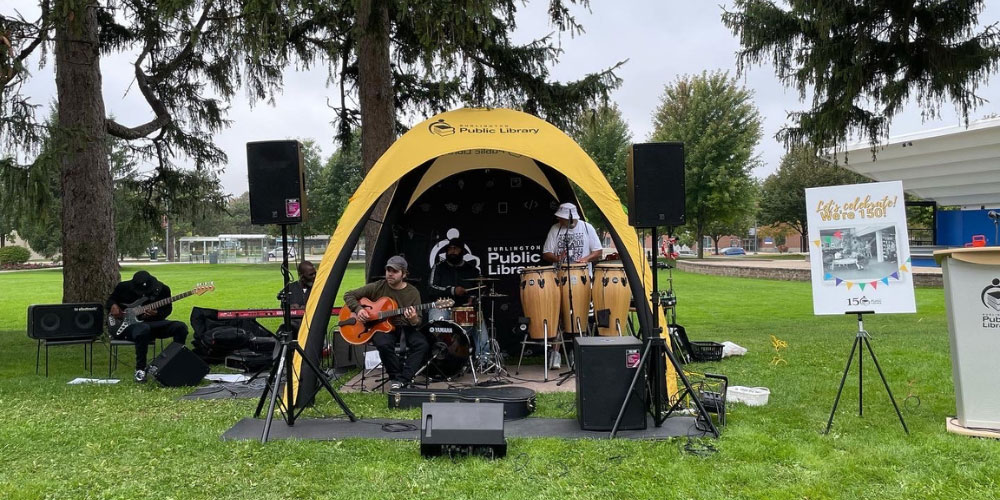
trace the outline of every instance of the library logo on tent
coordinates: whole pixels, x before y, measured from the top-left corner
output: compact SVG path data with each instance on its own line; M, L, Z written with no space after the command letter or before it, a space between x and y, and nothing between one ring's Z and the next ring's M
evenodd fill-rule
M427 126L430 132L439 136L449 136L455 134L455 128L448 124L444 119L440 119Z

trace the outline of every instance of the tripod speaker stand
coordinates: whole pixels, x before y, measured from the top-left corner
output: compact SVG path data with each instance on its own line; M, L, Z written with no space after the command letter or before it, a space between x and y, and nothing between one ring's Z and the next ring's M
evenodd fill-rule
M859 416L863 416L863 349L859 349L859 345L863 342L869 353L875 365L892 404L906 434L910 434L907 427L870 343L868 332L864 329L863 320L863 314L874 314L874 311L861 311L857 312L849 312L845 314L856 314L858 321L858 330L844 371L833 407L824 434L828 434L832 426L833 420L848 373L853 360L855 351L858 352L859 386Z
M280 405L286 424L291 427L306 405L297 405L296 394L293 386L294 374L293 360L297 352L303 361L302 370L308 368L338 404L351 421L355 422L357 418L335 390L324 372L318 368L292 336L291 317L291 306L285 299L282 303L284 321L277 333L280 344L279 353L267 379L266 389L261 396L254 414L255 418L259 417L265 403L269 398L269 403L261 439L262 444L267 442L276 407ZM282 268L285 290L291 281L288 265L287 225L282 224L283 263ZM286 389L285 399L279 403L278 397L282 387ZM316 395L312 394L306 401Z
M661 297L657 287L658 269L655 257L652 262L652 290L650 294L652 305L652 318L647 318L642 328L644 347L639 366L627 391L610 434L611 439L615 437L632 394L640 378L644 373L648 374L649 389L647 406L651 409L655 427L660 427L662 424L687 396L695 403L700 420L704 420L714 436L719 437L719 432L696 392L692 387L681 366L670 350L666 346L665 339L661 337L662 328L659 324L659 308ZM666 363L667 359L673 365L685 388L676 401L667 411L662 410L668 401L666 382ZM652 226L652 239L655 245L657 237L656 228ZM637 300L637 306L642 302Z

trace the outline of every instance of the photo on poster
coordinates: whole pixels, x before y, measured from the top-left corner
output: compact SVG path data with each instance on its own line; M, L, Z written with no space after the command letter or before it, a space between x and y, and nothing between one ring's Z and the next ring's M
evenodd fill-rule
M898 270L900 264L897 251L896 228L892 223L849 227L823 228L820 232L824 280L835 280L834 276L844 279L864 281L878 280Z

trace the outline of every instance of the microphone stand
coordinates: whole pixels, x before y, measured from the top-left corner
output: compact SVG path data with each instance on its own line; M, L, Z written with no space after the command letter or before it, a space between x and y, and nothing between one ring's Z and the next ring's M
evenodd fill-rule
M570 244L569 231L573 228L574 220L571 213L569 223L563 237L565 252L565 269L566 275L564 284L568 287L569 317L569 329L572 330L577 323L574 307L572 277L570 273L571 258L570 255ZM569 353L565 346L566 332L564 328L562 346L566 356L567 364L570 369L566 372L560 374L561 379L555 385L560 386L575 375L575 360L571 364ZM581 334L583 332L575 332Z

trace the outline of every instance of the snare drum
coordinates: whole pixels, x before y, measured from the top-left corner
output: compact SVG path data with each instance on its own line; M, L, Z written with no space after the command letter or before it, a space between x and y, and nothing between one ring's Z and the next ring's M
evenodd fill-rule
M560 303L559 287L557 282L555 269L551 267L532 267L521 269L519 281L521 303L525 316L530 319L529 328L529 336L533 339L544 339L547 328L548 338L557 337L557 322L559 317Z
M561 266L558 271L559 285L561 297L561 322L564 332L575 333L582 333L587 329L591 298L591 280L589 270L589 264L583 263L576 263ZM574 318L570 319L571 305ZM572 294L572 304L569 302Z
M474 327L478 322L478 315L476 309L473 307L467 306L465 307L457 307L453 308L452 313L453 321L463 327Z
M631 296L631 290L628 285L628 280L622 264L602 264L595 265L593 285L593 300L595 313L606 309L610 311L608 327L598 326L599 335L606 336L616 336L626 332Z

